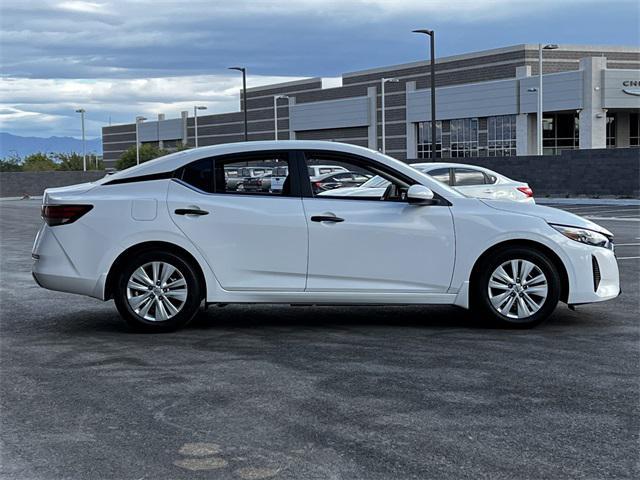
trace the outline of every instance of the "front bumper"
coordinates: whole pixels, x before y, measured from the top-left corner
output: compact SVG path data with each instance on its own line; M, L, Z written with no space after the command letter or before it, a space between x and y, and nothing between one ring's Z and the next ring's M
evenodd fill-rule
M574 271L573 278L569 278L570 287L567 304L580 304L604 301L616 298L620 293L620 285L618 264L613 251L602 247L594 247L578 244L581 248L572 256Z

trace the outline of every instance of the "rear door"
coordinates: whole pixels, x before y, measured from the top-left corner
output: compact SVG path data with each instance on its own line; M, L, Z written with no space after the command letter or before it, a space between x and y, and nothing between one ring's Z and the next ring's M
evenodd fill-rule
M308 235L306 222L297 182L285 182L285 188L276 193L229 191L226 187L225 166L237 168L255 166L264 172L276 163L287 165L292 172L288 152L265 152L212 158L196 161L179 171L179 177L170 183L167 200L170 214L175 223L200 251L208 262L222 287L227 290L302 291L305 287L307 269Z

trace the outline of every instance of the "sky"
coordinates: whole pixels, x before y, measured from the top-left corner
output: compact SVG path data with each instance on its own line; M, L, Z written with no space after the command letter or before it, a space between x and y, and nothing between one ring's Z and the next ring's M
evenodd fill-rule
M248 69L248 87L308 77L334 77L351 71L426 59L426 38L410 33L413 28L436 29L437 57L524 43L590 44L640 46L640 3L636 0L213 0L0 0L0 131L27 136L80 136L80 120L76 108L86 109L87 137L98 137L104 125L132 122L137 114L153 118L160 112L174 118L182 110L192 110L194 104L207 105L209 114L239 110L240 75L226 69L237 64Z

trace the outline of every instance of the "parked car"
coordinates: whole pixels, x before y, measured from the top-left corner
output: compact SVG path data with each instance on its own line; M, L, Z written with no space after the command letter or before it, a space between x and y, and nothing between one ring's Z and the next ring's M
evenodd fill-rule
M325 191L340 188L348 188L359 187L372 177L371 175L355 172L346 171L342 172L337 172L329 173L313 177L310 177L312 188L315 194Z
M282 192L283 187L286 179L289 173L287 166L275 166L272 170L272 174L271 178L270 187L271 192Z
M259 177L253 177L245 179L243 183L243 187L244 191L251 192L269 192L271 187L272 174L268 173Z
M532 190L527 183L516 181L486 168L464 164L439 162L435 163L421 163L411 164L412 167L431 176L441 182L451 186L460 192L471 197L522 202L535 203ZM382 196L389 182L379 176L377 176L361 185L362 188L343 188L333 191L330 195L355 196L365 197L374 196Z
M309 177L315 177L326 174L330 173L343 171L347 171L346 167L335 165L308 165L307 170L308 168L308 173Z
M527 203L471 198L395 159L362 147L332 142L306 141L267 141L208 146L161 157L92 182L44 191L41 226L33 245L33 276L40 287L113 300L123 318L133 327L149 331L165 331L184 326L195 316L202 304L267 303L327 305L342 304L450 304L475 310L477 321L492 321L507 327L531 327L549 317L560 300L571 305L609 300L619 295L619 276L611 232L597 224L565 211ZM382 176L390 182L382 197L371 199L314 196L307 174L307 159L331 160ZM254 195L228 190L222 170L227 163L259 158L271 159L275 150L288 165L290 186L279 194Z
M237 177L227 177L227 185L226 187L228 191L244 190L244 182L253 178L260 177L268 173L271 173L271 169L263 167L241 167L237 169Z

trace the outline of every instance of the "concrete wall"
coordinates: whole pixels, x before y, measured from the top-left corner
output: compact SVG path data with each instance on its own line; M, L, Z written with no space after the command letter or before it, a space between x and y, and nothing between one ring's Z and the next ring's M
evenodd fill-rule
M527 182L533 188L535 196L612 196L640 198L640 148L627 148L625 149L602 149L566 151L557 156L480 157L455 159L456 162L482 166L498 172L516 180ZM426 161L422 159L409 162Z
M0 172L0 197L21 197L26 194L32 196L37 196L42 195L45 189L49 188L65 186L94 181L105 176L105 171L90 171L86 172L78 171L47 171L45 172Z

